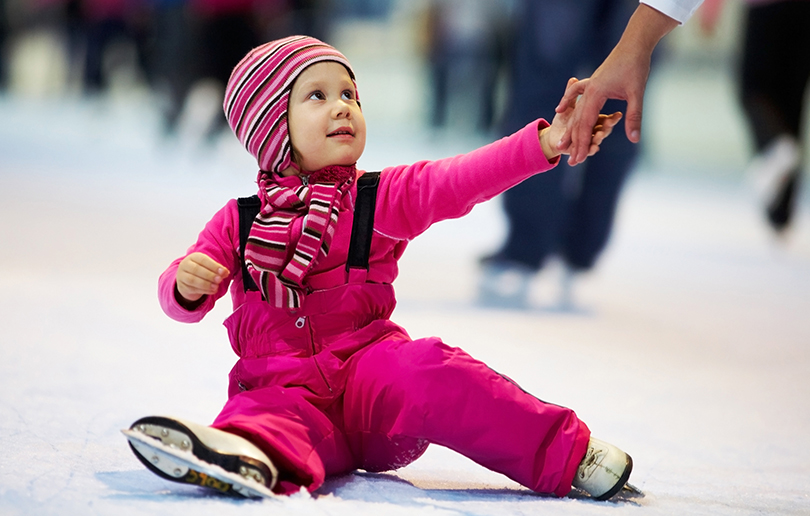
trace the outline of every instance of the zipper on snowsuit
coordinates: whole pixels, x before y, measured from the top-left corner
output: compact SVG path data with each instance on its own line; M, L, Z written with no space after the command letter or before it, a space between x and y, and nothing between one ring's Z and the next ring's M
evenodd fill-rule
M315 345L315 340L311 324L308 316L300 316L295 323L296 328L301 329L305 329L310 346L311 353L311 357L316 368L323 381L330 393L334 392L326 376L318 363L316 358L317 351Z

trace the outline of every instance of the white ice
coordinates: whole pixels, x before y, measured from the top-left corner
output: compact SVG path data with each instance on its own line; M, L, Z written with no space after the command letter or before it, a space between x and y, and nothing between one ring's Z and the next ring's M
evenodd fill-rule
M497 200L480 206L464 219L441 223L413 242L401 263L395 319L416 336L437 335L488 363L542 399L572 407L597 436L629 451L636 464L631 480L647 497L598 504L575 494L562 500L534 494L448 450L434 446L414 464L391 474L356 474L330 480L316 493L263 502L231 499L159 479L139 465L119 431L144 414L170 414L206 423L214 418L225 401L227 374L235 360L220 322L229 314L227 299L199 325L183 325L165 317L156 302L156 277L188 246L211 215L230 198L252 193L254 168L245 152L225 139L216 149L201 150L182 140L175 145L155 144L154 115L144 97L125 100L27 102L4 98L0 104L0 515L168 514L447 515L598 514L810 514L810 314L810 218L803 206L793 232L780 242L768 234L753 198L740 180L668 173L651 166L638 170L625 190L613 240L595 271L575 283L577 310L555 309L559 271L553 264L537 278L532 290L533 310L514 311L479 308L474 303L478 256L497 247L505 228ZM364 168L450 155L479 143L473 138L437 138L373 124Z

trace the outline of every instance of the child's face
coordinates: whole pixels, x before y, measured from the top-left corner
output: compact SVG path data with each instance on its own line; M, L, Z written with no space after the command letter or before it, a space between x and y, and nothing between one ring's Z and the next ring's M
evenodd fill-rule
M289 101L288 116L289 132L297 163L302 170L310 172L331 165L351 165L357 162L365 147L366 129L364 117L356 99L354 84L345 67L337 62L325 61L310 66L300 74L293 86Z

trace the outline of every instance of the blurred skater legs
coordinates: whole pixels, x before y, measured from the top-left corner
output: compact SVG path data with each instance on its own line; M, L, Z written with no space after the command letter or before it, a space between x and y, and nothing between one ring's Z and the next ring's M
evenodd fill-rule
M619 197L626 178L634 163L637 147L623 136L623 130L619 128L616 136L605 141L600 152L581 165L570 167L564 162L552 170L532 177L502 194L503 205L508 224L507 237L499 250L481 260L482 272L479 288L480 304L510 307L523 307L529 304L530 282L550 257L559 257L564 266L559 304L568 310L573 305L572 282L577 274L591 269L608 242ZM539 115L551 120L569 77L589 75L617 42L637 3L632 0L527 0L522 2L516 16L515 41L511 53L512 81L502 132L509 135ZM609 100L603 112L624 111L624 103Z
M748 170L758 190L767 222L776 233L783 233L792 223L799 191L802 156L802 116L807 85L810 74L810 2L799 0L785 0L759 5L751 2L747 15L741 75L741 99L754 139L756 155Z

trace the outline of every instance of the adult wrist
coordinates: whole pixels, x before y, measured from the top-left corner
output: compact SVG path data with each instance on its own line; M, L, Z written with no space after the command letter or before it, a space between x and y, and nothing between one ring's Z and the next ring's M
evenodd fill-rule
M617 47L621 47L623 52L638 53L642 52L649 56L655 48L660 40L678 25L678 21L648 5L641 3L631 17Z

